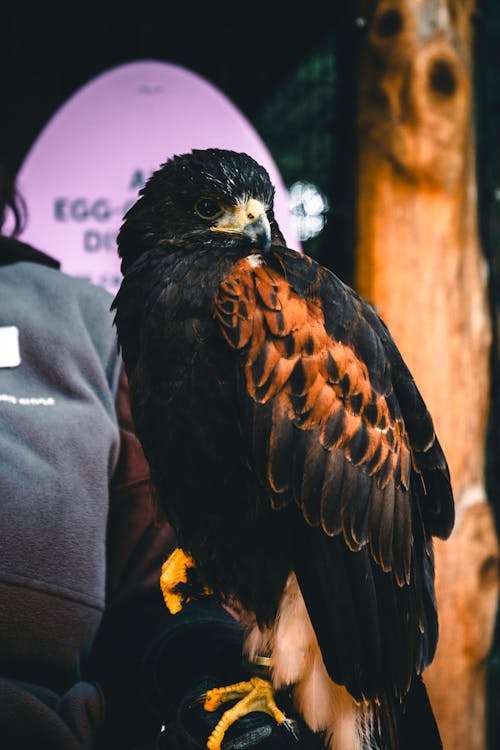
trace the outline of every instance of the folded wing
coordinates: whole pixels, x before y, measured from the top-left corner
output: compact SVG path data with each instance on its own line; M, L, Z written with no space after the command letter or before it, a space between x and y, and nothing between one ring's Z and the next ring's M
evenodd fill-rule
M434 432L432 419L389 333L372 308L331 273L308 258L288 250L276 249L266 264L244 258L235 265L220 287L214 310L223 336L238 355L244 386L243 409L253 465L274 508L296 507L296 573L330 674L359 698L383 695L391 685L397 694L404 694L415 671L420 672L433 657L437 639L437 621L434 598L431 535L448 536L453 525L453 502L446 462Z

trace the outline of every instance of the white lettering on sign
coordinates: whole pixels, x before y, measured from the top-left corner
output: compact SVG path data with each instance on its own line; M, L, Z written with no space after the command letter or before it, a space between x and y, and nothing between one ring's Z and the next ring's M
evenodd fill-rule
M278 169L266 145L251 123L225 94L195 72L163 61L143 60L116 66L100 74L76 91L60 108L42 130L30 150L17 176L19 190L27 205L28 220L22 236L23 240L60 261L62 271L71 275L89 279L115 294L121 282L121 260L117 252L116 237L128 209L139 197L140 191L151 175L171 156L200 148L218 147L247 152L266 168L275 186L275 215L289 247L300 250L288 203L288 194Z

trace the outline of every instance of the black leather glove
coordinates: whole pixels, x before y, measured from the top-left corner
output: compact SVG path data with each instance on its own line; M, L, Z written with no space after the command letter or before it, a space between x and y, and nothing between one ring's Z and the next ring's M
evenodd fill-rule
M233 724L226 732L222 745L223 750L242 750L253 748L260 750L302 750L307 747L311 750L323 750L324 746L318 739L296 720L292 721L289 728L279 725L267 714L260 712L253 712L243 717ZM172 720L166 725L159 744L160 750L204 750L207 740L223 713L231 704L226 704L215 712L207 712L203 707L204 693L212 687L216 687L210 678L193 686L193 694L186 696L180 703ZM281 708L285 708L282 696L278 693L277 700ZM291 711L286 711L288 717Z
M254 673L242 658L243 633L236 620L221 607L208 598L187 603L179 614L169 618L169 624L148 656L147 672L154 675L150 701L162 715L165 728L158 743L161 750L204 750L208 738L222 715L232 704L228 702L212 713L203 708L206 690L248 680ZM282 691L276 694L277 704L291 720L289 726L278 725L273 718L262 712L253 712L241 718L228 728L222 744L223 750L244 750L251 747L260 750L324 750L323 738L312 733L294 713L288 691Z

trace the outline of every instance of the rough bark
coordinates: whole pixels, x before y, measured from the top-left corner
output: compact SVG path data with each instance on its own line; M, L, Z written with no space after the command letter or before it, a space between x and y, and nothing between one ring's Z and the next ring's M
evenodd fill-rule
M487 273L478 238L474 138L472 122L471 0L373 0L362 3L367 35L361 54L358 129L359 142L357 240L355 288L374 305L390 329L430 409L450 467L457 509L456 527L449 541L436 543L436 582L440 624L440 640L435 660L425 675L446 750L482 750L485 746L485 660L491 645L498 598L498 542L485 488L485 441L490 389L489 354L491 331L487 297Z

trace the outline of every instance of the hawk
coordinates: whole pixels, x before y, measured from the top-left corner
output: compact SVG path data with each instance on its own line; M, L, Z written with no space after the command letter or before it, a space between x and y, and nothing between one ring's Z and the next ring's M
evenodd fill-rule
M448 538L454 523L454 504L447 463L434 430L433 421L394 340L375 310L332 272L301 252L288 248L273 213L274 188L266 170L246 153L212 148L178 155L166 161L149 179L125 217L117 240L124 278L113 303L118 339L130 385L134 421L150 466L158 500L176 531L179 547L163 568L162 585L167 605L173 614L182 607L188 583L238 610L245 629L248 661L266 661L273 689L289 686L298 712L313 732L322 732L327 746L340 750L370 749L379 734L390 750L402 747L402 731L411 737L418 727L434 724L421 675L434 656L438 635L432 537ZM213 750L221 745L226 727L246 710L266 710L287 725L267 682L257 677L248 683L214 689L207 695L206 708L212 710L226 700L243 699L225 713L206 744Z

